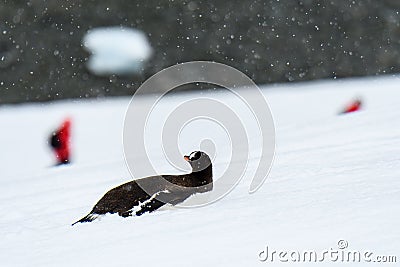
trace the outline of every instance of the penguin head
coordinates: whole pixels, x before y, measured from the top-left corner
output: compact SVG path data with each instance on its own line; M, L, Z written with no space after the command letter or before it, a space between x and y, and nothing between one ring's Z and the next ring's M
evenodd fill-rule
M191 165L193 173L194 172L198 172L206 169L210 167L211 167L212 164L210 159L208 155L204 152L200 151L194 151L188 156L184 156L184 159Z

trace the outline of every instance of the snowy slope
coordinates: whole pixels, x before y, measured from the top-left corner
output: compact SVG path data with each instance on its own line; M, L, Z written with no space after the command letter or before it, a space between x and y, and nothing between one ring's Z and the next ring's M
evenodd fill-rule
M400 262L400 217L399 213L400 199L400 94L398 77L374 78L308 83L267 87L264 92L274 115L276 127L276 156L270 175L259 191L250 195L248 189L256 163L251 162L243 181L226 197L211 205L194 209L167 209L135 218L122 219L116 216L106 216L100 221L71 227L71 223L85 215L107 190L130 179L122 154L122 130L124 114L129 98L96 101L82 101L0 107L1 138L0 169L0 266L267 266L272 263L259 261L258 255L266 247L277 250L314 250L318 252L337 247L338 240L346 240L351 250L370 251L377 255L396 255ZM67 114L73 118L74 165L51 169L52 156L46 145L46 139L49 133ZM363 111L343 116L335 115L354 96L361 96L365 104ZM154 159L158 171L164 173L177 172L160 156ZM226 158L218 152L213 165L217 175L226 165ZM166 110L175 104L173 100L161 104ZM178 99L193 98L194 94L179 95ZM193 148L189 142L186 147L189 153ZM229 97L219 93L215 97ZM298 267L309 264L296 263Z

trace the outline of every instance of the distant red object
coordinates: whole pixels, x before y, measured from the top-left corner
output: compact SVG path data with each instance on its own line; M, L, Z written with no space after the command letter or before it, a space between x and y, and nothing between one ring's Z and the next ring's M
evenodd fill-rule
M358 111L360 110L362 105L362 101L358 99L354 101L347 106L340 114L352 113L353 112Z
M49 143L55 153L58 165L62 164L66 164L70 163L70 135L71 121L68 117L57 130L53 132L50 138Z

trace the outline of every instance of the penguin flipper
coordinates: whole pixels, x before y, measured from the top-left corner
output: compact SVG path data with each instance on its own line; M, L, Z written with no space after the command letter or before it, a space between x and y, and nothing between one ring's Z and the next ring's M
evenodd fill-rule
M137 212L136 210L136 216L140 216L145 213L148 212L152 212L160 208L165 205L165 203L160 201L156 199L151 199L151 200L143 204Z

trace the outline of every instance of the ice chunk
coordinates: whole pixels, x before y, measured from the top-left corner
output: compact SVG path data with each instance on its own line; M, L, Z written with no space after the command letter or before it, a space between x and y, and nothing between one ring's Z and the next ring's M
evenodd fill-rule
M140 73L143 67L143 63L150 58L152 51L150 44L146 36L143 32L136 29L124 27L102 27L89 30L83 39L83 46L88 49L91 55L87 63L87 66L90 71L97 75L120 74L127 74Z

